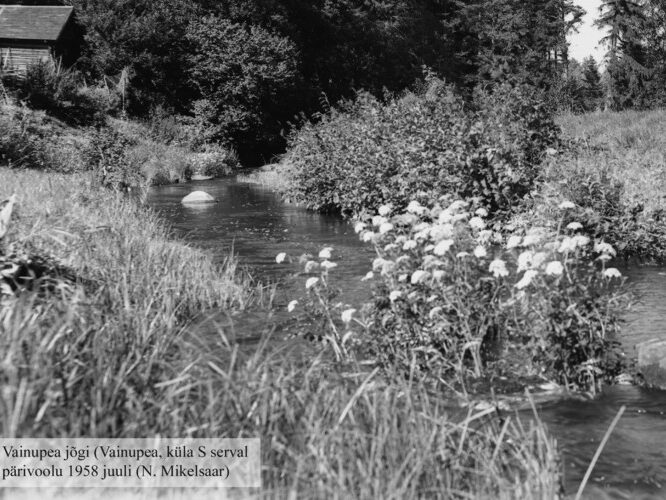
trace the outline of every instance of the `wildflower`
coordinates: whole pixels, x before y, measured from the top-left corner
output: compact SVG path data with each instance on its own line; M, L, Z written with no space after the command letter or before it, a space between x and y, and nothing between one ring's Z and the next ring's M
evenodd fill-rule
M456 258L463 258L471 255L467 252L463 251L464 252L459 252L456 256Z
M583 247L590 243L590 238L586 236L582 235L575 235L572 239L576 247Z
M308 273L312 272L318 269L319 267L319 263L315 261L308 261L305 266L305 272Z
M362 235L361 237L362 241L366 243L371 242L373 241L375 234L374 232L370 231L365 231Z
M477 230L481 230L485 228L485 223L481 217L475 216L476 217L472 217L469 221L469 224L471 228Z
M319 281L319 278L315 277L312 277L307 280L305 285L306 289L309 289L316 285Z
M582 224L578 222L572 222L567 225L567 229L574 231L579 230L583 228Z
M411 200L407 207L407 211L411 213L413 213L419 215L423 213L425 209L424 208L418 201L414 200Z
M521 253L518 258L517 263L517 269L519 272L527 269L531 266L533 257L534 255L532 251L527 250Z
M539 243L540 239L541 238L537 235L533 234L530 234L525 236L522 242L522 246L527 247L527 246L531 246Z
M370 271L360 280L363 281L368 281L374 278L374 273L371 271Z
M275 259L276 263L280 264L280 263L284 262L287 256L288 255L284 252L282 252L278 254Z
M394 226L390 223L389 222L385 222L380 225L379 229L379 233L381 234L385 234L393 230Z
M321 263L321 267L327 270L333 269L334 268L338 266L338 264L327 260L325 260Z
M483 246L479 245L474 250L474 256L478 258L484 258L487 256L487 252L485 248Z
M425 271L421 270L415 270L411 277L411 284L417 284L423 282L429 275L429 273Z
M571 251L575 251L576 247L576 243L573 239L569 237L565 237L562 241L559 247L558 252L561 253L567 253Z
M506 262L500 259L495 259L490 263L489 270L496 277L506 277L509 273L506 267Z
M293 312L293 311L296 307L298 303L298 301L297 300L293 300L288 304L287 308L288 312Z
M413 240L407 240L403 245L402 249L405 251L411 250L417 247L417 242Z
M391 205L383 205L379 207L378 211L379 215L384 216L388 216L390 213L392 209Z
M621 278L622 276L621 272L618 269L614 268L607 268L603 273L605 277L610 278Z
M385 261L382 266L382 268L381 272L383 275L387 275L391 273L394 269L396 264L392 261Z
M555 276L559 276L563 273L564 269L560 261L552 261L547 264L545 271L547 275Z
M462 221L466 219L468 215L467 213L458 213L460 214L455 214L452 219L453 224L454 223Z
M481 243L486 243L490 242L493 236L493 232L490 230L480 230L477 236L477 240Z
M451 238L453 235L454 229L453 225L449 223L443 224L438 224L434 226L430 229L430 235L433 240L438 241L445 239Z
M439 242L435 247L433 251L435 255L442 256L446 254L454 243L455 242L451 239L447 239Z
M433 273L433 275L434 279L439 281L440 280L444 277L445 273L443 270L435 270Z
M318 255L320 259L330 259L331 257L333 248L331 247L326 247L320 251Z
M520 246L522 240L521 236L513 235L508 238L507 245L506 244L507 249L512 249L517 247Z
M358 234L365 229L366 225L365 223L361 222L357 222L354 226L354 230L356 234Z
M406 255L399 256L397 260L396 258L396 263L400 264L406 262L410 261L410 257Z
M447 209L440 212L438 219L438 222L442 224L450 223L452 220L453 216L451 212Z
M488 215L488 211L484 208L480 208L476 210L475 214L480 217L487 217Z
M390 293L389 298L391 302L395 302L397 300L402 297L403 293L400 291L395 290Z
M428 253L434 250L435 246L436 245L428 244L430 245L426 245L424 249L424 252Z
M375 216L372 218L372 222L373 226L379 226L387 221L386 217L381 216L377 215L379 216Z
M561 202L559 206L559 209L565 210L567 209L571 209L575 208L575 204L570 201L564 200L566 201Z
M382 267L384 265L385 259L378 257L373 260L373 264L372 267L373 271L375 271Z
M358 310L351 308L346 310L341 313L341 317L342 321L346 324L348 324L352 319L353 314Z
M390 252L398 249L399 248L398 245L394 244L395 243L392 243L385 245L384 250L386 252Z
M398 281L401 282L405 282L407 280L408 276L407 274L401 274L400 276L399 274Z
M539 274L536 270L526 270L522 278L519 282L515 284L516 285L514 286L520 290L527 287L533 279L535 277Z
M596 242L594 246L594 251L598 253L604 254L612 256L616 256L617 253L613 246L605 242L601 241L602 242Z
M532 258L532 264L531 262L532 267L537 268L542 266L548 256L549 255L543 252L539 252L535 254L534 254Z

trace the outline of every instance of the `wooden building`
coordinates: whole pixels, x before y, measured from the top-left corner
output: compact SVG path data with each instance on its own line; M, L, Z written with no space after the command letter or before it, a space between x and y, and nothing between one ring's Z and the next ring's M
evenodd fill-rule
M36 6L0 5L0 70L6 73L24 74L29 65L60 59L66 64L72 63L78 53L78 47L76 29L73 25L73 8L69 6Z

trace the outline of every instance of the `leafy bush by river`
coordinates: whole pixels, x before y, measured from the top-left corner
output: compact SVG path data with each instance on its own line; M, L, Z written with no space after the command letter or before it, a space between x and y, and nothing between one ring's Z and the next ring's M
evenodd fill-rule
M362 92L354 102L346 102L339 111L334 110L317 124L307 124L292 139L287 161L292 165L293 184L287 195L295 201L317 210L338 211L347 216L371 213L385 203L403 209L414 196L424 194L435 200L444 192L463 198L478 197L491 213L511 211L532 188L538 173L538 165L546 149L556 144L559 131L542 105L536 92L527 88L498 87L491 92L478 91L473 102L466 104L441 81L429 77L426 90L384 103Z

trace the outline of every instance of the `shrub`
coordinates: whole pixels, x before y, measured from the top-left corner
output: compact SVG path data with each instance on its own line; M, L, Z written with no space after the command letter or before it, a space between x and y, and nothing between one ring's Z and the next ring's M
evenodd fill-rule
M145 185L145 181L140 172L140 165L127 153L138 143L125 135L111 128L101 128L94 132L87 148L83 153L90 168L93 172L96 180L100 185L116 190Z
M490 92L478 91L473 106L468 109L462 99L441 81L430 78L427 90L421 95L408 94L401 99L391 99L385 105L367 93L360 93L355 101L343 103L340 111L333 111L317 124L308 124L291 139L289 158L294 167L293 186L288 195L312 209L340 211L345 216L375 211L382 203L404 208L414 195L424 193L434 199L444 193L451 193L464 198L478 197L491 212L506 212L531 189L537 174L537 166L545 150L557 141L557 129L546 110L539 102L537 94L520 88L500 87Z
M220 146L209 145L204 152L198 153L190 153L189 165L193 173L206 176L220 177L232 173L239 165L238 158L234 151L230 149L226 149Z
M513 234L507 238L486 228L484 207L476 210L468 202L458 201L448 204L444 197L440 202L427 207L413 200L405 212L395 211L389 206L382 206L370 225L358 222L356 228L364 241L373 242L377 253L373 268L366 278L376 282L373 302L364 314L349 308L340 315L349 332L343 333L335 310L347 307L329 298L328 271L336 266L332 262L307 263L311 269L322 269L320 277L308 279L306 283L315 317L321 317L322 336L334 345L338 357L346 357L352 339L388 370L414 375L418 373L464 390L468 383L509 376L513 382L525 384L536 379L554 380L570 388L596 392L603 382L612 381L625 366L616 336L628 296L617 286L621 283L620 272L605 265L615 252L611 246L580 234L580 224L572 224L555 234L538 227L523 235ZM563 219L573 205L566 201L559 208ZM351 332L353 323L362 328L356 333Z

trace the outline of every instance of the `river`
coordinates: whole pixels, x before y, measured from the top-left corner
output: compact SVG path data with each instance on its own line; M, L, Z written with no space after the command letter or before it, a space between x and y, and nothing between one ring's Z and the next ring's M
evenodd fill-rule
M279 308L302 293L304 279L299 273L298 257L306 253L316 254L324 246L334 247L334 260L340 264L333 273L346 301L355 304L368 296L367 285L359 279L368 272L373 256L372 249L360 242L351 225L334 216L321 215L282 202L279 195L264 187L227 179L154 187L149 194L148 203L162 215L180 236L193 244L211 250L222 262L231 249L258 279L278 283L280 292L276 304ZM575 492L600 441L621 406L626 405L627 409L606 446L595 468L590 483L599 490L590 489L587 498L666 498L666 392L629 386L616 386L607 389L596 399L589 401L571 400L540 408L540 415L558 442L563 453L566 492L570 494ZM666 337L666 269L649 267L624 270L630 282L641 298L640 302L628 316L622 339L626 351L632 355L636 343L656 337ZM216 204L185 208L179 201L192 190L205 190L220 201ZM275 256L284 251L292 261L276 264Z

